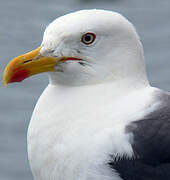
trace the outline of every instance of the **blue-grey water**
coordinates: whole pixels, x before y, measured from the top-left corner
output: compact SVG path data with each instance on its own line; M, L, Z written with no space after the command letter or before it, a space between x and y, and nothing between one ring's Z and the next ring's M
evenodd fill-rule
M81 9L98 8L113 10L121 13L127 17L136 27L144 46L148 76L152 85L159 87L165 90L170 90L170 0L61 0L0 0L0 81L2 81L2 73L7 63L14 57L24 52L29 51L39 46L41 42L44 30L49 23L50 22L57 17L69 12ZM12 84L5 88L0 83L0 180L33 180L29 166L27 156L26 135L30 118L36 102L41 93L48 83L48 78L46 74L36 76L32 77L19 84Z

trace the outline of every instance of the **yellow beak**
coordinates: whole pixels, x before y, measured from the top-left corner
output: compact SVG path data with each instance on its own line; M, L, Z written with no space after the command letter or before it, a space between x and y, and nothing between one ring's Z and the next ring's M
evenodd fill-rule
M40 56L39 52L40 52L41 47L38 48L32 51L17 57L12 60L7 66L4 71L3 78L3 84L6 88L7 83L20 82L29 77L33 75L45 72L54 71L55 71L55 68L54 68L59 62L63 62L67 60L82 60L78 58L68 57L48 57Z

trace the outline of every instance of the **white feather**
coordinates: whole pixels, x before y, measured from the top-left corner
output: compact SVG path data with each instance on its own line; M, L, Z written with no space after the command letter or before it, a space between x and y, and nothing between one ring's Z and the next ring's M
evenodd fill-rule
M133 26L122 16L115 12L100 10L87 10L70 14L57 19L49 25L45 32L42 44L41 54L51 56L69 56L78 57L86 60L87 66L82 66L76 62L69 62L55 68L61 68L63 72L50 73L50 84L41 96L36 106L29 126L28 135L28 147L29 159L31 167L35 180L121 180L119 174L109 168L108 163L112 156L124 156L133 157L133 151L131 145L133 141L133 134L127 134L124 129L128 123L143 117L155 108L148 105L152 102L154 89L149 86L145 72L143 49L137 34ZM89 31L96 33L96 42L92 45L88 47L83 45L80 41L82 34Z

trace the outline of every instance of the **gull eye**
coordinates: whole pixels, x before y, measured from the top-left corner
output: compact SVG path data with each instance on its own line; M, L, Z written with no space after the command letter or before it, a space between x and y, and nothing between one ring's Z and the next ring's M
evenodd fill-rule
M93 33L87 32L89 33L84 34L81 38L81 42L87 45L88 45L92 44L95 40L96 39L96 35Z

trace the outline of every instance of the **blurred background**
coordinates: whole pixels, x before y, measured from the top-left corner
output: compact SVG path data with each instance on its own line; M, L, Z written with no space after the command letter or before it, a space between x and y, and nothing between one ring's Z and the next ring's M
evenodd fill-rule
M121 13L129 19L136 27L144 46L148 76L151 84L166 90L170 90L170 1L168 0L114 0L30 0L0 0L0 80L1 82L3 71L8 62L14 57L28 51L34 49L40 45L45 28L49 23L57 17L76 10L82 9L99 8L112 10ZM33 180L33 178L28 164L26 140L27 129L31 115L37 100L48 83L48 78L46 74L42 74L28 79L18 85L19 84L10 84L7 88L3 88L2 83L0 82L0 180Z

